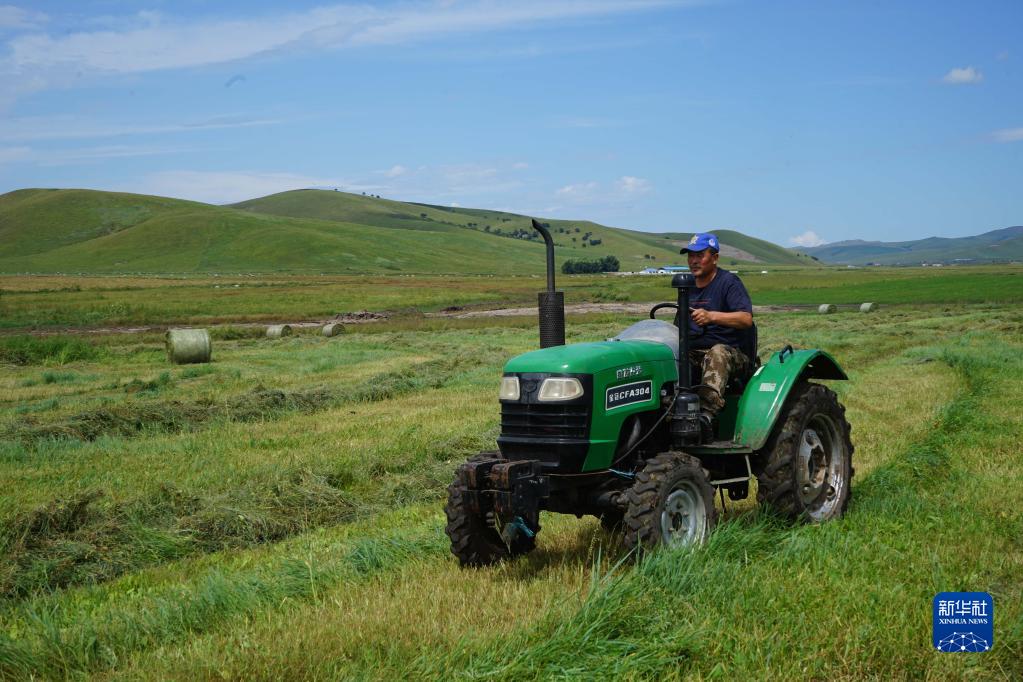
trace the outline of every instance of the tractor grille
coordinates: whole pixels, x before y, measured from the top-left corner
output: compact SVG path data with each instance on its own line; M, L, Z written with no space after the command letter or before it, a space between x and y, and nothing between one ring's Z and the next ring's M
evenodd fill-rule
M567 439L586 439L588 435L588 405L578 405L502 403L501 436L527 437L542 440Z

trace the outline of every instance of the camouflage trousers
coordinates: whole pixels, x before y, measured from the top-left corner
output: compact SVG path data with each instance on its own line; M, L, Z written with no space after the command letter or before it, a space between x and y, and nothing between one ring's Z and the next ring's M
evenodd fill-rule
M723 344L717 344L708 349L695 349L690 351L690 362L694 365L702 368L702 385L697 390L702 410L711 414L716 414L724 407L725 403L723 395L730 376L747 368L749 363L747 356L735 347Z

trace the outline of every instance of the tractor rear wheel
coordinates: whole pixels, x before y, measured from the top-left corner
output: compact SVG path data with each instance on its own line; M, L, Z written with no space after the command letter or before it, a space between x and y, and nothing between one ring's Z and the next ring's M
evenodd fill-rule
M678 452L665 452L651 458L636 476L635 484L627 492L628 506L624 516L625 543L627 547L683 546L702 543L716 524L717 513L714 504L714 488L710 485L707 472L697 458Z
M845 410L834 392L822 385L806 382L793 388L775 430L761 451L760 467L757 472L758 488L758 502L772 508L788 518L817 523L840 517L847 508L850 496L853 446L850 439L850 426L845 417Z
M516 535L509 548L504 542L489 515L476 513L471 508L463 487L457 478L448 488L448 499L445 509L447 520L445 531L451 541L451 550L463 567L477 567L491 565L510 558L530 552L535 548L535 537L530 537L521 532ZM469 460L490 459L501 454L495 452L481 454Z

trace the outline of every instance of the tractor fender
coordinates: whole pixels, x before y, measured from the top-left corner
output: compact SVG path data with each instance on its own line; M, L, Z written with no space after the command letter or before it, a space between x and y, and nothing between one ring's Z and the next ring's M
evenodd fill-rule
M756 450L760 449L767 440L792 388L802 380L813 379L847 380L848 376L828 353L817 349L796 350L786 347L783 351L775 352L764 364L759 367L748 382L738 405L735 428L735 441Z

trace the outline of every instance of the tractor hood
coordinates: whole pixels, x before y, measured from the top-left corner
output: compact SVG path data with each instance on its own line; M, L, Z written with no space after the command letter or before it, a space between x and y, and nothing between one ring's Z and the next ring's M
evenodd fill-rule
M515 357L507 362L504 369L504 373L539 373L592 374L629 364L662 361L674 364L675 358L672 349L660 342L641 340L612 340L602 342L584 343L551 347L526 353Z

